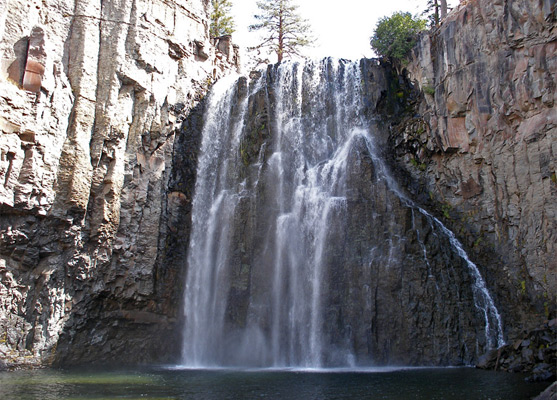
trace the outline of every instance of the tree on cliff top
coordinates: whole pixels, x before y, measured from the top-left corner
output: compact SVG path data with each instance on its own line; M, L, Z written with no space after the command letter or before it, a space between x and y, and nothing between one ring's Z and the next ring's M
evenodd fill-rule
M374 33L370 40L370 44L372 48L378 56L401 62L407 58L416 41L418 33L426 28L426 21L418 18L413 18L411 14L406 12L397 12L389 17L384 17L379 20Z
M212 37L218 37L231 34L235 31L235 27L234 22L232 16L230 16L232 4L229 0L212 0L212 7L213 9L211 14L210 35Z
M447 13L447 0L428 0L427 7L422 14L428 16L431 26L435 27L439 26L440 20L446 17Z
M262 14L253 16L259 22L250 26L249 31L264 31L262 42L253 48L256 50L269 50L277 55L278 62L280 62L286 57L296 55L300 56L300 49L307 46L311 45L314 41L311 35L311 29L308 21L300 17L297 12L298 6L293 4L291 0L261 0L256 3Z

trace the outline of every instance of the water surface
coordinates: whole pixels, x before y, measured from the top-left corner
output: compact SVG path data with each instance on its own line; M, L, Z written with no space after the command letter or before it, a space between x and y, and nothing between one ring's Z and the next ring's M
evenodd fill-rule
M0 398L8 400L101 399L199 399L203 400L226 399L435 399L490 399L519 400L528 399L543 391L548 384L526 383L523 375L478 370L471 368L419 369L375 369L364 371L261 370L257 371L221 370L187 370L176 368L157 368L136 370L110 370L102 371L72 370L68 371L48 370L22 371L0 373Z

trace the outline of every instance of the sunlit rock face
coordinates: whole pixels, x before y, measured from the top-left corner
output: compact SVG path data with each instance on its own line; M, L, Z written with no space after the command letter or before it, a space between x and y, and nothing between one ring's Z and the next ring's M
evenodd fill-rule
M555 111L557 74L557 58L556 4L551 1L516 1L510 2L478 0L464 2L446 18L434 34L423 36L415 48L413 61L408 66L409 78L426 93L419 112L407 119L393 139L399 158L414 177L421 180L424 193L436 201L449 217L447 221L458 232L476 260L485 266L485 274L491 287L495 289L507 321L510 337L516 337L555 316L557 229L557 190L556 171L557 115Z
M28 1L6 0L0 4L0 307L0 356L9 355L9 362L18 362L23 355L33 362L47 362L57 357L68 362L115 359L124 361L152 359L162 354L155 348L169 343L146 340L153 328L169 333L177 304L172 297L173 272L161 271L158 256L165 228L166 184L175 131L183 116L203 95L209 83L239 66L237 50L229 42L219 45L208 36L208 2L200 0L176 1L142 0L137 1L65 0Z
M380 364L433 365L470 364L485 350L504 344L502 324L496 307L475 265L468 259L454 236L436 219L413 202L398 185L386 164L388 130L377 126L382 118L380 111L390 81L386 68L369 59L356 62L326 59L320 62L283 63L252 74L251 79L236 78L216 84L207 102L202 124L195 113L178 142L171 187L186 186L192 158L191 144L196 136L199 147L194 197L173 214L188 216L192 225L182 224L190 233L177 231L176 253L182 253L187 275L184 298L183 364L192 367L239 366L250 367L350 368ZM183 192L183 199L190 199L191 192Z

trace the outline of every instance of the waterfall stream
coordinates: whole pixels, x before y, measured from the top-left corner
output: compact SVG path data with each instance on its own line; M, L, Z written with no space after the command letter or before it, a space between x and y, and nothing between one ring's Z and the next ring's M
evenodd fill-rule
M354 367L366 364L399 362L430 363L434 354L440 354L439 363L467 362L481 351L504 344L501 317L480 273L454 235L440 221L411 201L398 187L386 168L374 139L376 127L369 115L361 64L328 59L318 63L284 63L261 72L248 83L247 78L229 77L216 84L208 100L193 205L184 305L183 364L192 367L248 366L253 367Z

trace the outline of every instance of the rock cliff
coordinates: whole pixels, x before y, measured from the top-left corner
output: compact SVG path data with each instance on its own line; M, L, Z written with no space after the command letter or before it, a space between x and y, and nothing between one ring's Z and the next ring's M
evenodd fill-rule
M393 129L392 142L397 160L419 185L414 186L414 193L421 198L423 203L430 204L465 243L475 261L479 263L503 315L509 339L519 337L523 330L533 329L555 315L557 230L557 183L556 179L557 133L556 91L557 53L556 2L539 0L513 1L472 0L464 2L445 19L437 30L421 37L413 53L413 60L407 67L408 78L420 89L422 98L411 105L413 112L405 114L404 121Z
M171 360L180 342L175 324L182 301L184 262L191 223L191 206L200 140L203 106L196 106L214 80L238 67L238 53L228 37L209 39L206 0L5 0L0 3L0 357L9 364L108 362L136 363ZM480 269L502 315L507 339L524 338L522 331L533 329L555 315L557 219L556 114L557 31L554 0L468 0L448 15L437 30L421 37L405 73L375 72L387 84L381 100L375 99L390 131L391 163L416 199L452 227ZM434 359L437 348L430 345L419 360L384 356L382 361L398 360L416 362ZM405 308L423 288L417 284L406 286ZM400 324L419 325L424 314L408 312L411 318L400 318ZM259 142L241 156L246 165L254 161ZM405 213L394 217L419 224L420 220ZM390 329L383 334L378 352L389 339ZM430 236L428 246L437 249L440 245ZM456 303L439 301L454 312ZM362 174L372 174L373 168L365 167ZM405 347L397 344L395 351L404 353ZM350 226L359 229L359 219ZM454 282L468 281L464 275Z
M157 359L163 346L170 355L173 342L152 339L176 331L171 328L180 301L176 297L176 271L163 264L167 196L165 190L176 128L183 117L202 97L211 82L239 66L238 52L227 37L211 40L208 33L208 0L6 0L0 3L0 358L9 363L47 363L57 358L59 362L111 361L134 362Z

